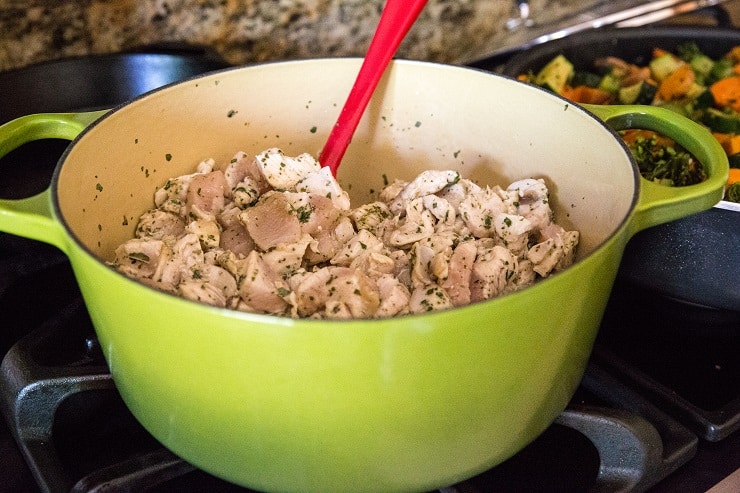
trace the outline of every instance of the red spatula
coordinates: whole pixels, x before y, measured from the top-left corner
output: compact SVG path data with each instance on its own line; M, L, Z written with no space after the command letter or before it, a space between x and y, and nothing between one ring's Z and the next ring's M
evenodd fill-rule
M387 0L379 21L377 28L355 82L319 157L319 161L322 166L329 166L335 177L338 167L368 103L385 70L406 34L411 27L426 3L426 0Z

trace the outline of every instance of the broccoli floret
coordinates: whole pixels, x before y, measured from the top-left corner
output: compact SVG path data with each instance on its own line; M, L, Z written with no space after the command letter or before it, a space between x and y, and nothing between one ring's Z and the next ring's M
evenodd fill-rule
M727 188L725 195L725 200L732 202L740 203L740 182L735 182Z
M698 45L694 42L688 42L677 46L676 51L677 56L683 60L690 63L694 58L700 56L704 56L703 52L699 49Z

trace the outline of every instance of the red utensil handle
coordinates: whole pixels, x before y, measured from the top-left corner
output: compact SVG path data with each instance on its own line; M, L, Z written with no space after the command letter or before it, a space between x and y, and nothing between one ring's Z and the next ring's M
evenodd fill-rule
M319 159L322 166L329 166L335 177L338 167L368 103L386 68L406 34L413 24L428 0L388 0L381 14L379 23L355 82L321 153Z

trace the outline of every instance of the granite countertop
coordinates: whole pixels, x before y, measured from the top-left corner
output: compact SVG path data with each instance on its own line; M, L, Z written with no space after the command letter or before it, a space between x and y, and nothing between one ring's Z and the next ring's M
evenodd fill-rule
M11 0L10 5L0 7L0 70L8 70L41 61L64 57L131 50L141 46L174 42L211 47L229 63L239 64L277 59L292 59L327 56L358 56L364 53L377 23L384 0L157 0L151 1L127 0L78 0L74 2L58 2L54 0ZM454 63L464 60L481 45L507 33L506 22L517 14L516 2L509 0L430 0L399 50L398 57ZM573 0L556 0L567 3Z

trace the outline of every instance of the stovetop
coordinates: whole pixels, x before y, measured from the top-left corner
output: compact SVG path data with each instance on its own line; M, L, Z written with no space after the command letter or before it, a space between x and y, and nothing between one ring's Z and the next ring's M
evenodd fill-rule
M736 356L740 341L740 312L696 306L660 297L618 279L614 288L585 377L565 412L537 440L508 461L470 480L440 489L445 493L462 493L522 491L604 492L621 491L704 491L740 467L740 361ZM102 357L95 334L66 257L54 247L0 233L0 358L0 404L5 420L0 423L0 492L204 491L235 492L249 491L203 473L166 450L138 424L121 400ZM22 198L43 190L67 142L54 140L27 144L0 160L0 198ZM94 97L67 110L106 106L136 94L123 92ZM218 67L210 61L204 65L176 64L175 78ZM153 65L145 63L135 70L144 79ZM127 90L139 92L147 88L135 82ZM0 123L16 115L4 114L0 104Z

